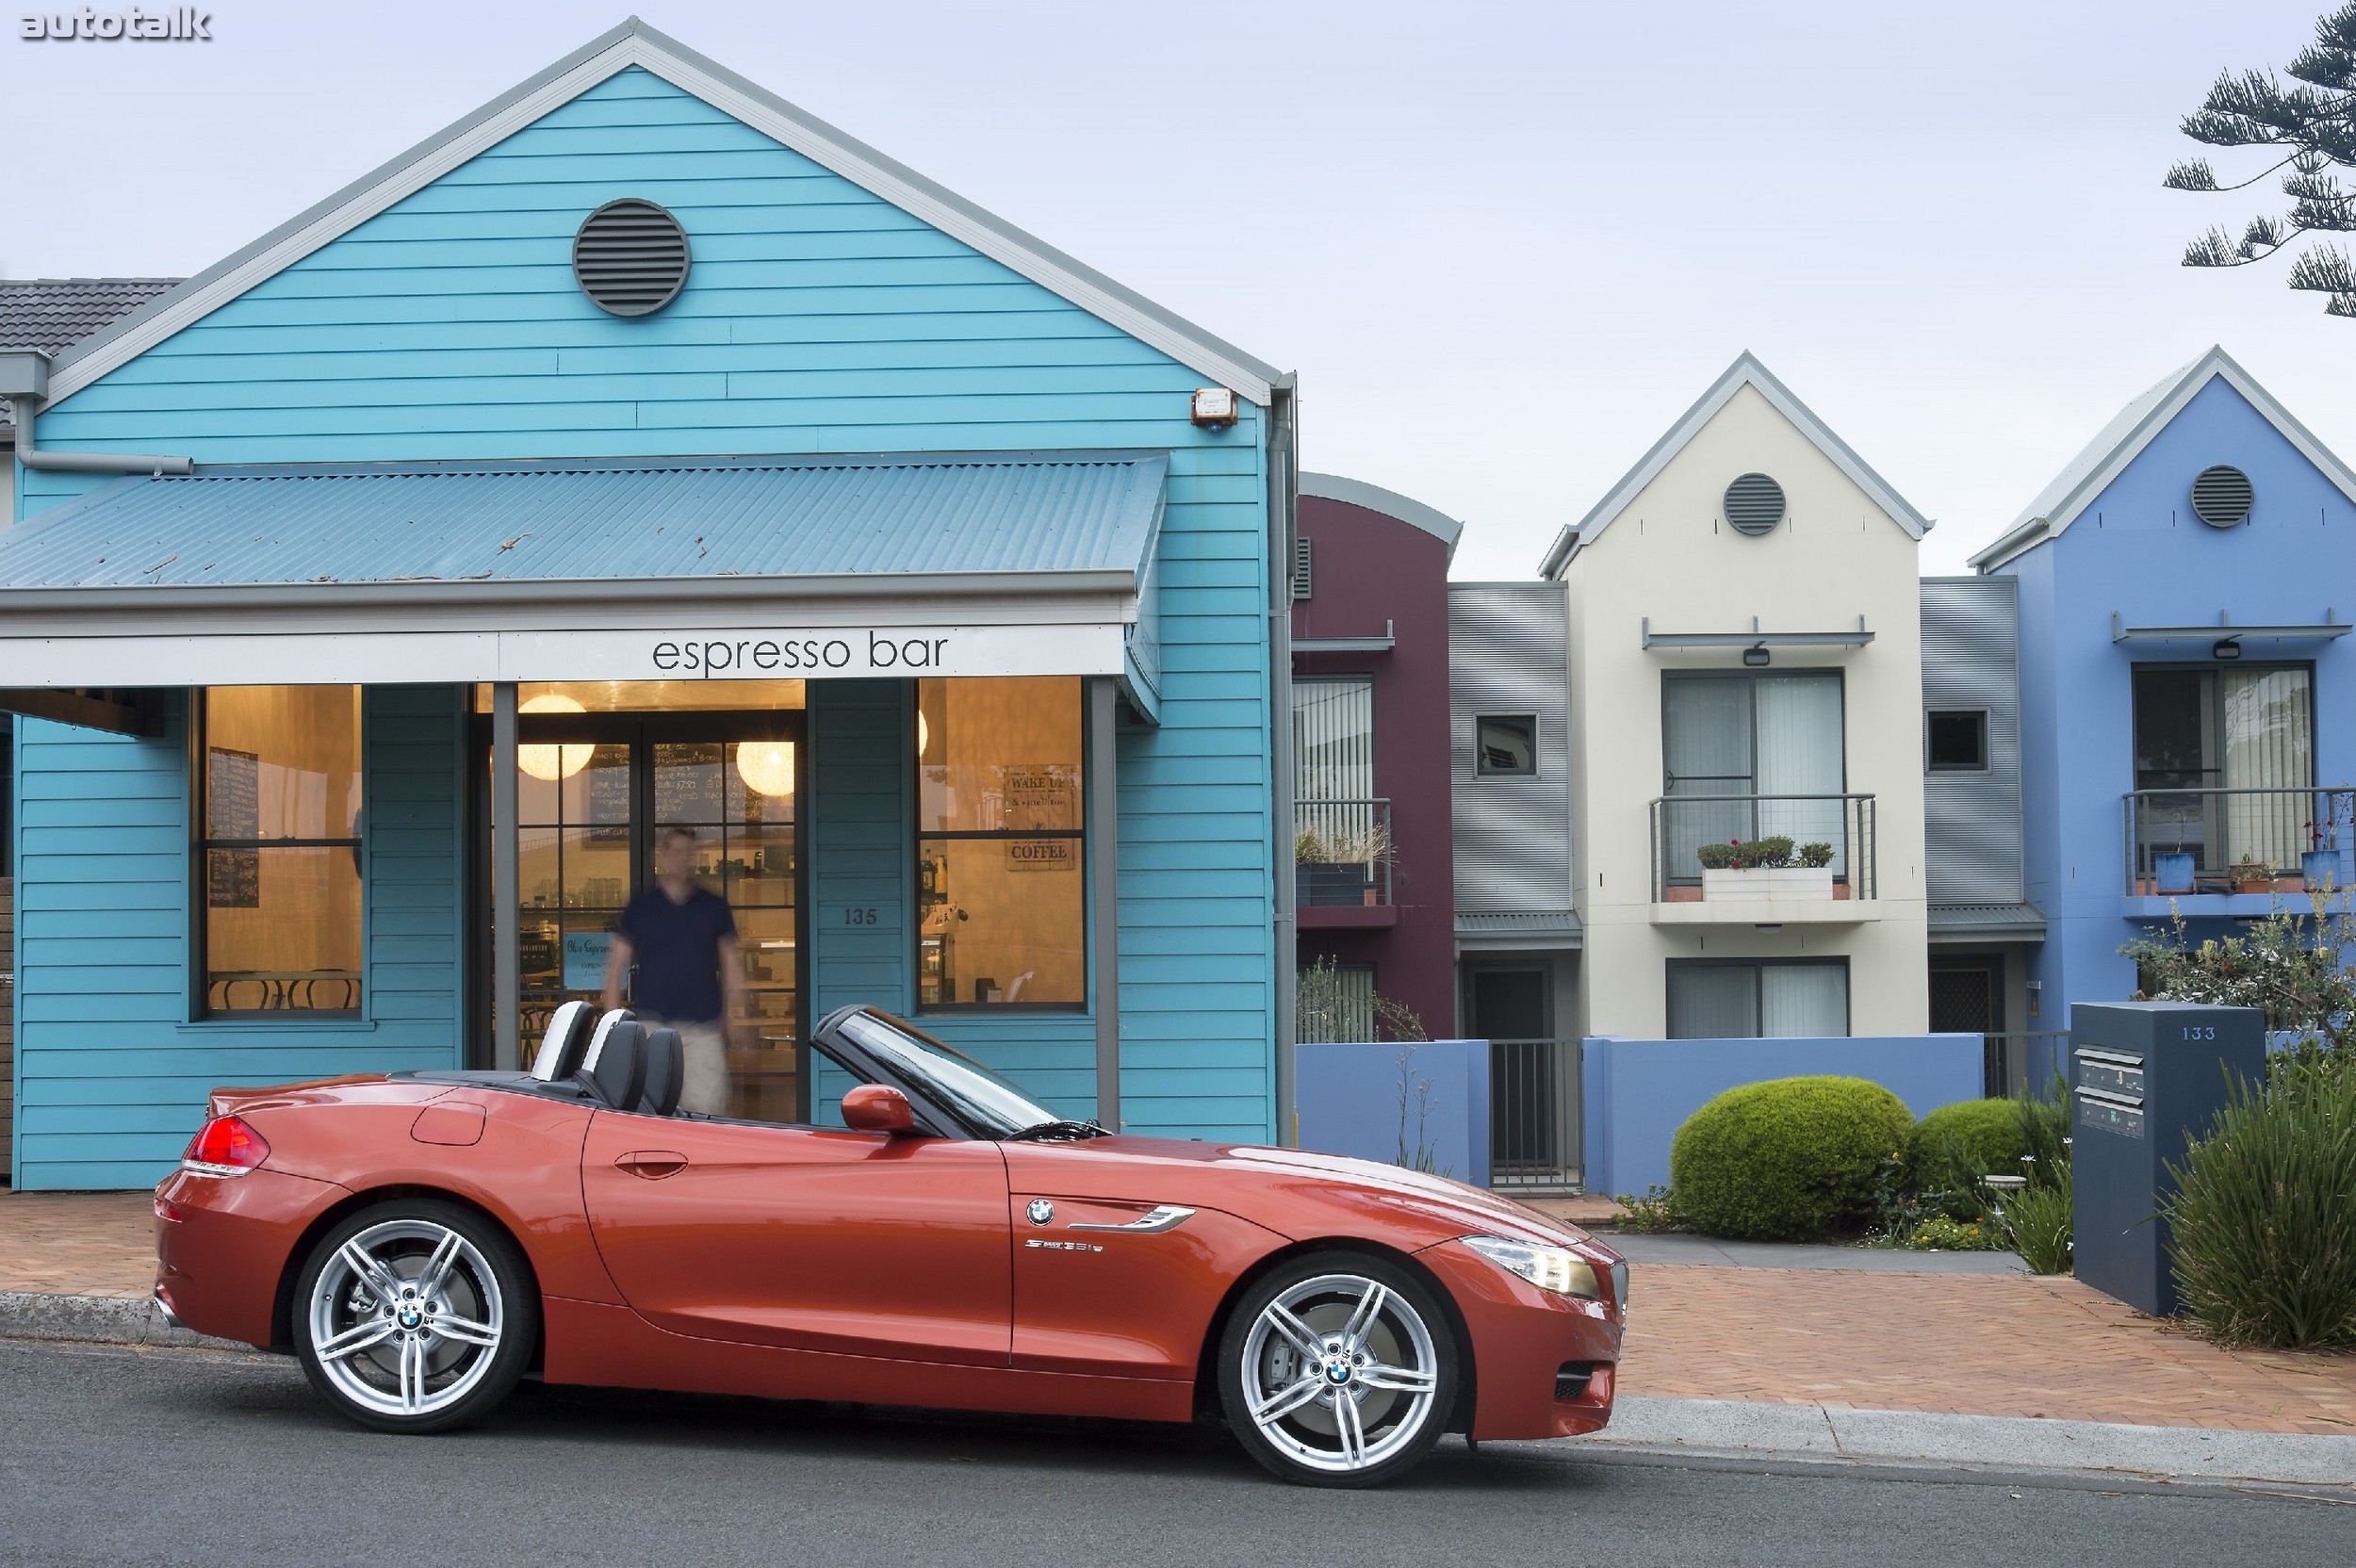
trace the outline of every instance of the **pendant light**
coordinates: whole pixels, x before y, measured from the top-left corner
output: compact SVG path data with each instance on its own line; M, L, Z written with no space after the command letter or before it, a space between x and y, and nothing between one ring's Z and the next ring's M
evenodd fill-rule
M595 748L589 743L555 745L525 744L517 747L517 765L523 772L541 781L556 782L578 775L589 762ZM541 693L522 701L517 711L524 714L549 713L581 714L586 710L582 704L570 696L553 693Z

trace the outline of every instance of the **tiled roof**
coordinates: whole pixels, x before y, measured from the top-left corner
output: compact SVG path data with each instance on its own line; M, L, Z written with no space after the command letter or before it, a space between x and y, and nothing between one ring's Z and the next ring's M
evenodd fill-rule
M19 280L0 279L0 350L29 348L55 354L126 315L181 281L168 278L77 278ZM0 430L10 426L13 411L0 399Z

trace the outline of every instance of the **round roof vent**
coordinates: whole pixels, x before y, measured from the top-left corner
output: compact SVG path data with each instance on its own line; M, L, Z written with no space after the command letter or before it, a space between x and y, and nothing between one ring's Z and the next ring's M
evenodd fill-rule
M1724 500L1726 521L1741 534L1757 537L1771 531L1785 515L1786 502L1784 493L1776 481L1761 473L1747 473L1736 479L1727 488Z
M2247 519L2254 502L2254 489L2249 477L2236 467L2219 464L2204 469L2194 479L2191 488L2191 505L2197 516L2207 525L2221 529L2234 527Z
M637 198L611 202L590 214L576 235L571 262L578 285L595 304L613 315L629 318L649 315L668 304L683 287L692 263L688 238L679 221L662 206Z

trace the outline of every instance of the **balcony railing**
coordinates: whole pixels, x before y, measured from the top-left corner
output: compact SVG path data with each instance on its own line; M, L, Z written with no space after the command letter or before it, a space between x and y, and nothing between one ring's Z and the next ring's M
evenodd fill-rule
M1392 904L1392 869L1391 802L1387 799L1298 800L1294 808L1297 904L1301 907L1386 906Z
M1703 895L1703 868L1697 857L1701 846L1789 836L1796 851L1806 843L1828 843L1833 853L1829 867L1835 899L1863 900L1876 897L1875 799L1869 793L1775 794L1674 795L1656 798L1650 805L1652 897L1655 904L1699 900Z
M2350 847L2356 844L2356 786L2334 787L2152 789L2127 792L2123 810L2129 897L2300 891L2328 880L2338 889L2350 885Z

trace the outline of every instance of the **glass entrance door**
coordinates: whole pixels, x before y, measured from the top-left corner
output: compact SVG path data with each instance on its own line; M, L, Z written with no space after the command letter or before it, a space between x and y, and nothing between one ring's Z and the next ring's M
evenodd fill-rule
M557 710L522 713L518 746L519 972L527 1059L557 1006L576 998L597 1004L603 990L614 923L630 897L653 885L652 852L657 835L679 826L695 837L695 879L729 903L737 928L747 1006L728 1023L731 1116L776 1122L801 1119L802 973L800 930L802 874L798 808L807 761L802 714L796 711L621 713ZM493 931L507 912L490 908L491 823L486 795L481 824L477 899ZM479 779L489 782L488 727L481 730ZM483 1019L487 1040L491 1000L485 939ZM634 977L620 977L626 1003Z

